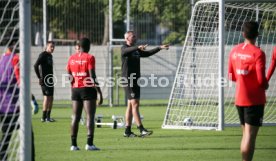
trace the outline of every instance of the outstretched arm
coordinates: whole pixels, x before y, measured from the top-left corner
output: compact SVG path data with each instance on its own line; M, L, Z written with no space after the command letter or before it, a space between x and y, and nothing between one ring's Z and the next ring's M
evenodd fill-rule
M143 57L147 57L151 56L155 54L161 50L163 49L167 49L168 50L169 49L169 45L162 45L153 49L146 51L145 52L145 48L148 46L146 45L142 46L141 45L140 53L141 55L139 56Z
M131 52L132 54L133 52L138 50L138 46L130 46L132 47L123 46L121 49L122 56L125 57L130 56Z

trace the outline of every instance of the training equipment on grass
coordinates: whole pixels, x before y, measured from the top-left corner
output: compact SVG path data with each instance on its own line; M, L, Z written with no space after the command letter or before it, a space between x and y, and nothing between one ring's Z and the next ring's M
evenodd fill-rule
M141 115L140 116L141 121L143 121L144 117L145 116ZM133 116L132 120L132 124L135 124L135 121Z
M239 126L239 121L237 112L234 104L235 88L235 83L231 82L227 77L228 63L228 55L233 46L245 40L241 34L241 28L244 22L249 21L256 21L260 23L260 34L258 38L257 43L266 54L267 58L267 67L269 66L272 50L275 44L276 34L276 0L227 0L223 1L219 0L201 0L196 3L193 10L189 26L175 78L164 120L162 127L170 129L203 129L208 130L212 129L219 130L223 130L225 126ZM264 125L275 125L276 121L276 110L275 106L276 90L276 74L275 72L272 79L269 83L270 86L267 92L267 103L265 108L264 121ZM192 118L192 125L185 123L186 118Z
M103 122L103 118L104 118L102 114L99 114L95 116L95 123L96 127L101 128L103 126L109 126L113 128L114 129L120 128L124 128L125 126L125 120L124 116L122 116L112 115L111 120L112 118L113 122ZM144 118L143 115L140 116L141 122ZM133 125L135 122L133 118L132 123ZM83 120L84 122L84 120L83 116L81 120Z
M124 121L124 117L122 116L118 116L112 115L111 120L112 118L113 122L102 122L103 118L103 115L96 115L95 119L95 123L98 128L101 128L103 126L109 126L113 128L114 129L121 128L125 126Z
M103 115L101 114L99 114L95 116L95 124L97 128L101 128L103 126L109 126L113 128L113 129L117 129L118 127L120 128L125 126L124 123L124 117L122 116L118 116L112 115L111 120L112 118L113 122L103 122ZM85 125L85 120L84 116L82 116L80 121L82 125Z

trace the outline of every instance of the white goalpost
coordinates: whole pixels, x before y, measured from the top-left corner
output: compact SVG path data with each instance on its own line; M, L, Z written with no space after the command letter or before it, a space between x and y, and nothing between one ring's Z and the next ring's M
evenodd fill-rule
M31 7L30 0L0 0L0 51L1 49L0 56L0 126L1 130L0 139L0 160L15 161L13 160L27 161L31 161L31 147L32 143L31 136L31 112L30 99L31 101L30 92L30 43L31 45L30 36L30 22L31 16L30 11Z
M30 51L31 43L31 0L19 0L19 34L20 56L20 97L19 102L20 100L20 127L19 132L20 136L19 161L28 161L32 160L32 140L32 132L31 125L32 127L31 116L31 102L30 82L31 74L30 76L31 62L31 49Z
M162 128L171 129L186 129L223 130L225 126L239 126L239 121L234 102L235 84L228 80L227 76L228 60L228 55L232 47L244 40L241 34L241 28L244 22L249 21L256 21L260 23L260 35L258 38L258 44L266 54L267 63L265 67L269 67L273 46L276 46L276 2L273 0L225 0L201 0L196 3L194 7L189 26L175 78ZM269 82L270 86L267 92L267 103L265 108L264 125L276 125L276 107L275 103L276 99L276 83L275 85L276 73Z

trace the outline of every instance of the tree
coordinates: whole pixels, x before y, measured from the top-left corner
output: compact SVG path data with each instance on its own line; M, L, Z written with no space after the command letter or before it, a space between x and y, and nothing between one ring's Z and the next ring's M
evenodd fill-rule
M85 36L91 39L93 44L106 44L109 40L109 0L48 0L47 3L48 18L47 19L49 31L54 32L55 38L62 39L78 39ZM142 37L146 38L157 39L156 32L157 25L162 29L167 29L169 32L162 34L162 41L168 43L166 42L180 43L184 40L188 24L188 20L190 16L190 6L188 0L131 0L131 14L130 16L135 30L141 33ZM125 31L126 7L126 0L113 0L113 28L114 37L123 35ZM40 2L38 6L33 7L33 13L41 13L41 14L33 14L33 22L38 22L42 24L42 3ZM144 25L148 28L147 32L141 31L140 23ZM143 17L148 17L148 22L143 21ZM71 35L75 33L75 38Z
M131 5L132 7L132 11L135 13L147 13L151 15L155 18L155 20L161 27L166 28L170 31L169 32L165 39L164 38L163 43L182 43L183 40L184 42L185 37L184 35L186 34L188 25L188 21L190 17L190 8L191 8L188 0L182 1L184 0L133 0Z
M124 21L126 12L126 1L120 0L113 0L113 13L112 17L113 19L113 23L120 22ZM104 20L105 18L104 25L104 33L103 38L102 45L106 45L109 40L109 0L105 0L103 1L104 5ZM123 33L119 31L115 31L115 33L123 35Z

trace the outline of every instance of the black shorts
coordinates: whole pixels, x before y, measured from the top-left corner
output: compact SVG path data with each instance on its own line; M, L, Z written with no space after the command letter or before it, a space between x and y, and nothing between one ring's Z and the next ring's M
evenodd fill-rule
M262 126L264 111L264 105L256 105L252 106L236 106L238 113L241 125L244 125L246 123L253 126Z
M140 99L140 87L137 85L132 86L132 87L128 85L125 87L124 88L127 98L130 100L131 99Z
M41 87L43 95L46 96L53 96L54 94L54 87L52 86L42 85Z
M72 88L72 95L71 99L74 100L78 101L87 100L96 100L97 98L97 90L95 88L89 87L86 87L82 88Z

